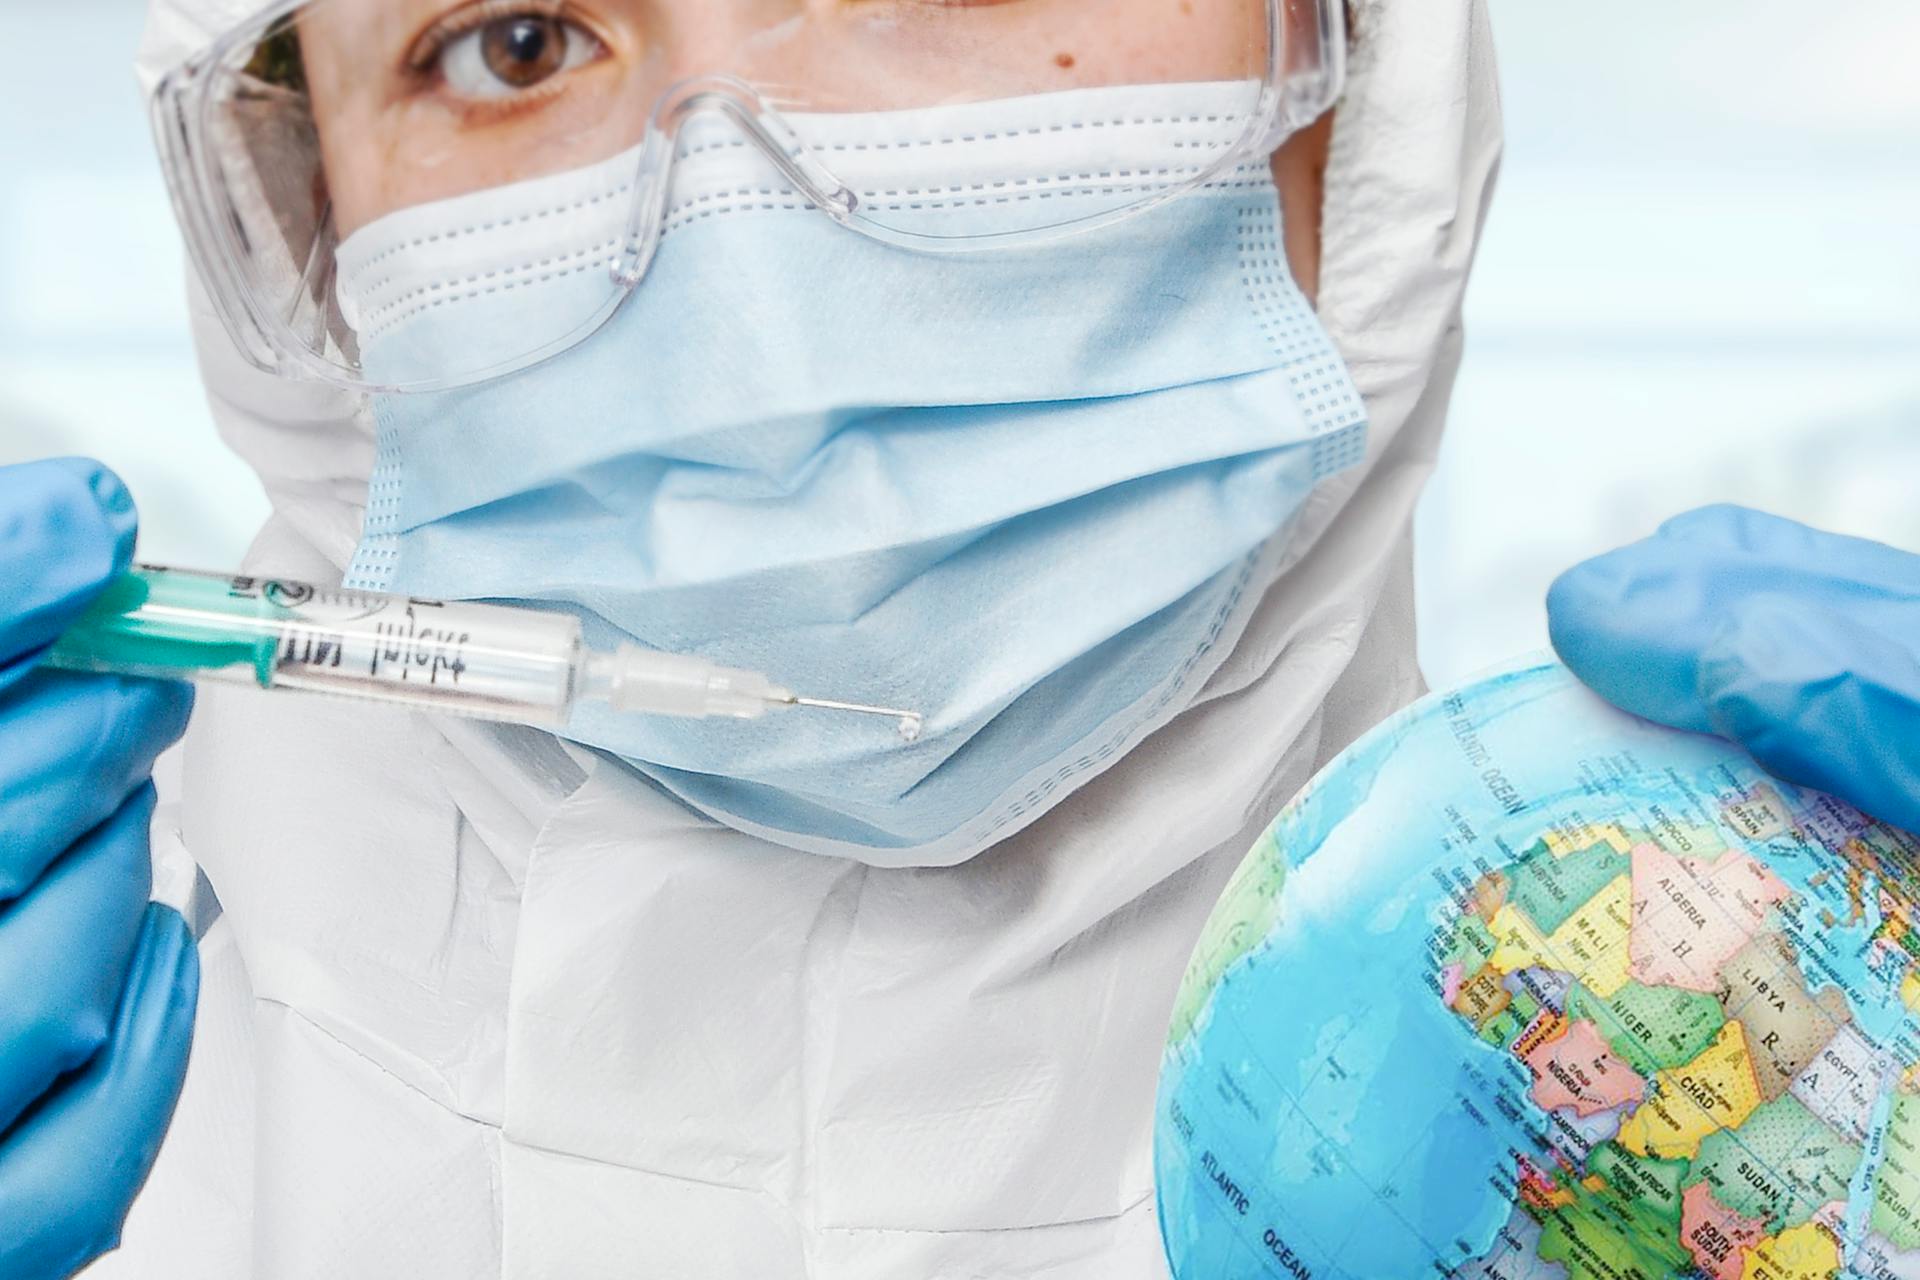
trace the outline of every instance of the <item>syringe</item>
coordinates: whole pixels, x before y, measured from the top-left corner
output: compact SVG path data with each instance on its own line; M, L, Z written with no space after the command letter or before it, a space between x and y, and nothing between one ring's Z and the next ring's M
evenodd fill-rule
M325 693L553 729L563 728L579 702L602 701L615 711L683 717L757 718L771 709L805 707L889 717L908 741L918 737L922 718L915 712L797 695L758 672L721 666L703 659L623 645L610 652L587 648L579 620L567 614L507 606L432 600L323 587L277 579L219 575L142 565L117 579L47 654L49 664L72 670L250 684L266 689Z

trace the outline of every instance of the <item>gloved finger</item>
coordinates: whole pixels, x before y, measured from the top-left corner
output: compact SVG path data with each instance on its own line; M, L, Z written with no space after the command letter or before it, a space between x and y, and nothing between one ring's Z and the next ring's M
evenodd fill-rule
M155 757L184 732L192 706L192 687L178 683L37 671L10 690L0 692L0 903L25 894L53 859L110 816L149 777Z
M150 1171L183 1084L191 1043L199 976L197 952L184 921L170 909L155 903L146 908L132 965L104 1050L0 1139L0 1255L0 1277L63 1277L115 1246L127 1210Z
M1585 683L1617 705L1650 719L1701 733L1712 729L1700 691L1699 659L1740 601L1758 595L1791 596L1811 612L1841 613L1891 634L1903 634L1920 602L1920 558L1871 541L1821 532L1782 518L1733 506L1714 506L1673 518L1647 539L1575 566L1553 584L1546 599L1554 649Z
M1722 626L1728 605L1756 588L1755 574L1786 573L1802 556L1770 533L1765 517L1736 508L1719 507L1693 512L1666 522L1652 537L1575 566L1551 585L1547 600L1550 633L1557 652L1582 680L1613 703L1644 717L1697 732L1712 731L1699 691L1698 664L1701 653Z
M1683 729L1732 737L1783 776L1825 789L1890 822L1911 821L1914 790L1901 790L1915 750L1896 705L1914 683L1902 670L1920 649L1911 620L1920 614L1920 558L1875 542L1821 532L1795 522L1735 507L1712 507L1675 518L1646 540L1579 565L1561 577L1548 594L1549 621L1554 646L1568 666L1598 693L1633 713ZM1869 711L1889 717L1884 723L1860 718Z
M33 656L69 626L107 583L129 566L134 548L137 517L130 492L105 465L87 459L58 459L0 468L0 688L19 676Z
M152 884L147 830L155 799L150 785L128 800L114 815L50 867L33 891L0 913L0 983L7 995L0 1002L0 1131L7 1127L60 1076L85 1065L107 1041Z
M1695 732L1711 732L1711 725L1698 691L1698 655L1716 625L1701 614L1700 581L1682 560L1658 554L1645 542L1582 563L1561 576L1549 589L1547 600L1550 640L1561 659L1583 682L1613 704L1650 720Z
M1700 693L1714 731L1740 744L1759 764L1778 777L1830 793L1895 826L1920 832L1920 663L1910 645L1861 626L1843 612L1809 612L1799 600L1764 596L1742 602L1701 658Z

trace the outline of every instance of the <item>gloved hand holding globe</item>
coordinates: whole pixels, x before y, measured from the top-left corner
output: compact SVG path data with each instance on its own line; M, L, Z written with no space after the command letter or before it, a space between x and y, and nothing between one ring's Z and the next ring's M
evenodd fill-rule
M1920 1278L1920 842L1893 824L1920 825L1916 737L1919 558L1746 511L1717 507L1672 521L1650 540L1574 569L1552 591L1553 639L1575 674L1630 711L1694 733L1676 733L1609 708L1553 662L1524 663L1389 720L1334 763L1279 817L1229 885L1187 972L1163 1069L1156 1144L1163 1232L1178 1277L1455 1277L1459 1280L1827 1280Z

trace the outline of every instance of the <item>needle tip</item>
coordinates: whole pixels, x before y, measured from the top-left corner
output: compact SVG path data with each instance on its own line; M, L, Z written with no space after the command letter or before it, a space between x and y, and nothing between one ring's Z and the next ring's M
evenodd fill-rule
M915 742L921 735L924 725L923 717L918 712L800 696L790 696L786 702L790 705L893 718L902 741Z

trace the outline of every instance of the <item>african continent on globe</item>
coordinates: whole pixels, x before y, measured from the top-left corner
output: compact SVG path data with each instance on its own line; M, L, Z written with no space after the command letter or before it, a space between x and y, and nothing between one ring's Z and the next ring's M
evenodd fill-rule
M1287 1277L1297 1280L1920 1280L1920 842L1827 797L1771 780L1726 742L1657 728L1606 706L1554 662L1534 661L1421 703L1375 730L1326 769L1276 821L1239 868L1201 938L1180 993L1162 1071L1155 1153L1163 1237L1179 1280Z

